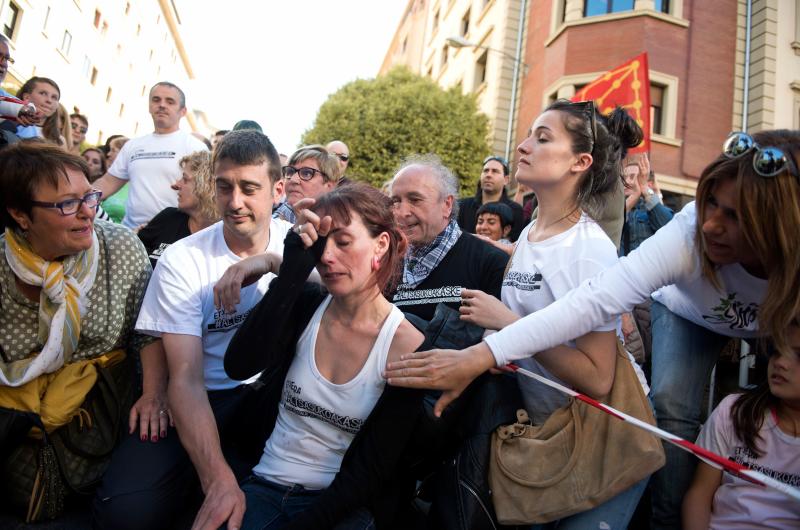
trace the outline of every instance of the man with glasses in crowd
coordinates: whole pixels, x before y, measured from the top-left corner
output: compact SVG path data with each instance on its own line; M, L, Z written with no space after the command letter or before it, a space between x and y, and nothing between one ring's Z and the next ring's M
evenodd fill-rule
M349 164L350 154L348 146L343 141L335 140L328 143L326 146L327 151L338 159L341 170L341 176L343 177Z
M149 94L149 111L153 120L154 132L125 143L108 172L93 184L101 191L106 199L118 191L127 182L131 183L122 224L133 229L147 223L158 213L168 207L177 207L177 194L170 186L182 176L179 162L183 157L197 151L208 151L206 145L187 132L179 129L180 120L186 115L185 94L180 88L170 82L159 82L152 87Z
M286 200L276 208L273 214L273 218L283 219L291 223L296 223L296 216L293 207L299 200L309 197L315 199L332 190L337 184L342 174L340 159L333 155L324 147L320 145L312 145L302 147L293 153L289 159L287 164L282 168L284 180L284 188Z
M508 198L505 186L509 183L509 176L510 172L508 162L500 156L489 156L484 161L478 188L474 197L462 198L459 203L458 223L462 230L471 233L475 233L478 209L484 204L492 202L499 202L508 206L513 211L513 221L511 231L508 237L512 242L516 241L525 225L522 206Z

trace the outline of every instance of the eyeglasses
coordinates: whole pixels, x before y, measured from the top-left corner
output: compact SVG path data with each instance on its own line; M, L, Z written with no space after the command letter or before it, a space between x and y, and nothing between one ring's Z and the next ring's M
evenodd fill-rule
M596 130L596 114L595 105L593 100L588 100L590 101L574 102L571 104L583 110L583 111L588 113L590 118L590 123L592 138L592 153L596 142L597 135Z
M304 181L309 181L318 173L325 179L329 178L326 174L319 170L307 167L297 168L295 166L282 166L282 173L285 178L291 179L296 173L300 179Z
M6 61L10 64L14 64L15 60L10 55L0 54L0 63L2 62L6 62Z
M333 153L337 158L343 162L348 162L349 160L349 155L343 154Z
M94 190L79 199L70 199L58 202L51 202L31 201L32 205L44 208L59 209L63 216L75 215L79 210L83 204L96 211L99 206L100 200L102 196L102 192L98 190Z
M71 129L82 134L84 134L87 132L88 128L79 124L75 122L71 122Z
M723 145L723 154L727 157L733 159L744 155L753 150L753 168L758 175L769 178L777 176L786 169L797 178L800 179L800 177L792 159L779 148L775 147L760 147L750 135L744 132L733 132Z

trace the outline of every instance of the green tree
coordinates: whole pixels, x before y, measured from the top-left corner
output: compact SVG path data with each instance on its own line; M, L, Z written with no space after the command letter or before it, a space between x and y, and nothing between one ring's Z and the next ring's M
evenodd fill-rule
M305 132L302 138L304 144L319 143L324 144L337 138L348 144L353 155L347 173L349 177L379 186L389 179L404 157L416 153L435 153L457 175L460 181L462 195L472 195L481 170L481 162L490 152L488 140L488 118L478 111L475 95L462 95L460 87L444 90L429 79L412 73L407 68L397 67L381 78L351 81L329 97L319 110L313 127Z

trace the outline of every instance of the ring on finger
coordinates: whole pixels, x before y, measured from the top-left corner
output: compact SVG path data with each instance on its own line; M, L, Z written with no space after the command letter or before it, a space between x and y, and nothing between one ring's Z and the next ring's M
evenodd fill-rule
M167 414L167 410L165 409L163 409L158 412L159 415L165 415Z
M293 229L294 232L299 235L300 234L303 232L303 224L299 224L301 225L296 225Z

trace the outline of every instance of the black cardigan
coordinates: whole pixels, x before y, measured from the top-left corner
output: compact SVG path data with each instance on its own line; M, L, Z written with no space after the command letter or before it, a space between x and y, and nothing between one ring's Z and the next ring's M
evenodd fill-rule
M413 479L402 473L416 457L407 453L412 433L424 413L423 404L424 391L386 385L377 403L344 455L341 467L334 480L322 493L310 508L293 519L287 528L330 529L361 506L369 509L380 528L391 528L396 521L396 512L403 501L408 485L413 489ZM324 238L320 238L311 249L305 250L300 237L291 231L285 240L284 259L277 278L272 281L267 292L238 330L228 347L224 363L227 374L234 379L243 380L263 371L261 379L267 386L266 437L273 430L276 419L284 381L293 358L299 338L316 310L326 297L325 291L318 285L305 281L324 249ZM418 350L430 349L424 342Z

